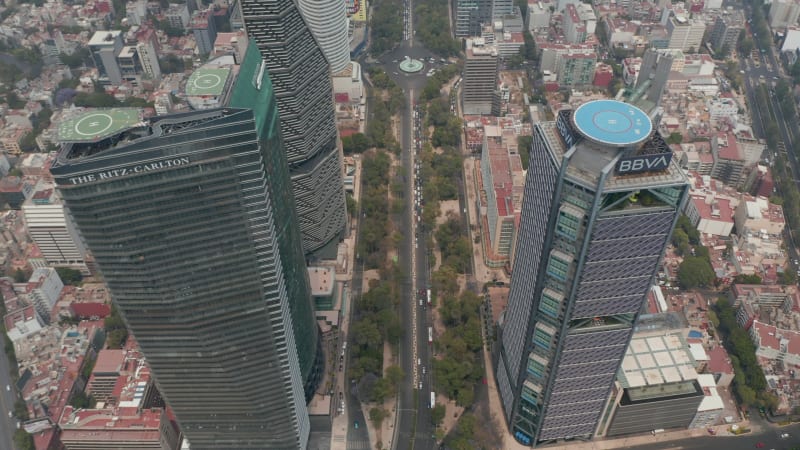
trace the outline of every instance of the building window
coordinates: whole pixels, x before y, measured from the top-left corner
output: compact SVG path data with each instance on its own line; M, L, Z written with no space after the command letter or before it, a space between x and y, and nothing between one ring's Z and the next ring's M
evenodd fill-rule
M562 252L553 251L550 256L547 268L547 274L560 281L566 281L571 260L571 258Z
M575 240L577 238L579 229L584 215L580 210L569 205L565 205L560 208L556 225L556 232L560 235L571 240Z
M543 362L531 356L528 360L527 370L528 374L536 378L544 378L545 367L546 368Z
M560 312L560 308L561 304L560 298L547 292L549 290L545 290L542 295L540 301L539 307L539 311L548 316L553 318L557 318Z
M538 327L534 331L534 335L533 339L534 345L546 350L550 348L551 341L553 336Z
M525 381L522 391L521 396L523 399L533 405L536 405L539 395L542 390L540 386L534 384L529 381Z

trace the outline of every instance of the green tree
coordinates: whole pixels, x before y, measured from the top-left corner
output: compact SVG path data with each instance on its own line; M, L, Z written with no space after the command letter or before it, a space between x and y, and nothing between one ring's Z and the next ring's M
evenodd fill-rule
M386 377L394 388L396 390L400 385L400 384L405 377L404 373L400 367L396 365L393 365L386 368Z
M29 280L30 275L25 271L18 267L14 273L14 279L16 283L23 283Z
M70 404L73 408L78 409L82 409L91 408L95 406L95 402L92 396L88 395L84 391L79 391L74 393L70 400Z
M77 286L81 284L83 276L79 270L77 270L65 267L57 267L55 270L64 284L68 285Z
M167 54L160 58L159 59L159 65L161 69L162 73L166 74L177 73L183 73L186 69L184 60L180 58L174 54Z
M351 332L352 334L352 340L356 345L365 346L372 342L378 342L382 340L380 332L375 322L367 319L362 319L353 325Z
M743 384L736 384L736 392L739 399L742 403L748 406L757 406L758 404L756 394L754 390L749 387Z
M440 425L446 413L446 409L444 405L436 403L431 411L431 419L434 426L437 427Z
M6 102L11 109L21 109L25 107L26 101L20 98L14 91L11 91L6 94Z
M369 148L369 141L366 135L362 133L356 133L350 136L346 136L342 138L343 152L346 154L362 153Z
M373 424L376 429L380 429L384 420L388 417L388 413L385 409L377 407L370 408L369 414L370 420Z
M699 287L707 287L712 285L715 279L715 274L707 258L696 256L691 256L687 255L679 266L678 275L678 282L683 289L693 289Z
M755 274L750 275L746 274L737 274L734 279L735 283L742 284L761 284L762 282L761 277Z
M672 243L676 250L679 255L684 255L688 253L689 249L689 239L686 233L683 229L678 228L673 232L672 239Z
M104 319L104 326L107 336L107 346L111 349L118 349L123 347L128 337L128 331L126 326L116 307L112 304L111 314Z
M348 193L346 193L346 206L347 210L351 217L355 217L358 212L358 203L354 198L352 194Z
M390 381L386 378L380 378L376 380L373 386L371 394L371 401L379 404L384 402L386 398L392 395L393 389Z
M35 450L35 446L33 436L27 432L23 429L17 429L14 433L13 439L16 450Z
M532 143L532 136L523 136L525 135L517 137L518 145L518 149L523 169L527 170L529 165L529 156L530 150Z
M82 92L77 94L73 100L75 106L83 107L106 108L120 105L114 96L109 94L96 92L91 94Z
M669 136L666 141L669 144L678 144L682 143L683 137L683 135L679 132L672 132Z
M84 47L80 47L75 51L71 54L61 53L59 56L60 61L64 64L73 69L85 66L90 59L90 52L88 48Z
M15 400L14 407L14 416L18 419L25 421L29 419L29 415L26 403L23 399L19 398Z

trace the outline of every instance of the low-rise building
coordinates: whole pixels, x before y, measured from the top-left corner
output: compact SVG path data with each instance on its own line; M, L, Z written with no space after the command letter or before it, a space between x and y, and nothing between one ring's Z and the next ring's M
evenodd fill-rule
M720 132L714 136L711 142L712 153L715 159L715 163L712 172L712 177L723 181L725 184L738 187L744 180L743 175L745 168L745 159L741 153L734 135L731 133Z
M771 360L780 361L787 365L792 365L796 366L800 365L800 332L778 328L772 325L768 325L756 320L754 320L750 329L750 336L756 348L756 356Z
M485 128L484 144L480 164L480 176L475 178L480 185L475 189L482 193L479 206L481 213L481 226L484 260L485 264L490 267L502 267L510 261L518 225L524 187L524 173L516 144L516 135L512 132L500 132L495 126Z
M708 109L709 114L712 120L717 121L721 121L725 120L733 123L735 122L739 112L739 106L735 100L731 97L721 97L711 98L706 101L706 106Z
M782 207L779 205L772 204L769 200L763 197L753 197L746 194L743 199L736 208L735 217L735 221L737 232L741 235L750 233L753 234L769 235L775 237L780 237L785 227L785 220Z
M47 267L35 269L28 282L27 288L29 297L36 310L43 324L49 324L51 320L52 311L64 287L63 283L55 269Z
M695 368L695 363L686 341L680 333L666 333L662 331L636 333L630 343L617 376L617 381L622 389L614 400L613 415L606 435L611 436L647 432L657 429L678 428L687 428L695 417L705 397L704 392L698 381L698 374Z
M154 450L177 450L180 446L179 434L171 423L168 414L163 409L143 410L133 407L119 407L75 410L67 406L59 424L61 431L60 439L66 450L121 449Z
M712 195L692 195L686 205L685 214L700 233L704 234L724 237L730 235L734 225L734 210L729 199L723 198L717 198Z
M697 380L704 394L703 398L697 409L697 413L690 424L688 428L706 428L715 425L720 419L724 410L724 402L718 392L718 386L714 379L714 375L708 374L699 374Z

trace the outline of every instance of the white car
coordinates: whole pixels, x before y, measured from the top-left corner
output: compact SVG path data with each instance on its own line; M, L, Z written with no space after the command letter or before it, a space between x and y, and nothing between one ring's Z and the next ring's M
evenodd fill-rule
M6 388L6 390L10 392L10 385L7 385Z

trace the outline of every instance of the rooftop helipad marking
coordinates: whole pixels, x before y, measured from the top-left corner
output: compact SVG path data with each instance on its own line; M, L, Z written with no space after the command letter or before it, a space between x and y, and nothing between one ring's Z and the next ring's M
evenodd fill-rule
M585 103L577 108L573 114L573 122L578 132L588 139L598 143L614 146L627 146L636 144L643 141L649 136L653 129L651 120L642 110L632 105L613 100L598 100Z
M84 136L90 136L92 137L97 136L110 129L113 124L113 119L110 115L103 113L93 113L80 118L74 125L74 132L79 135Z

